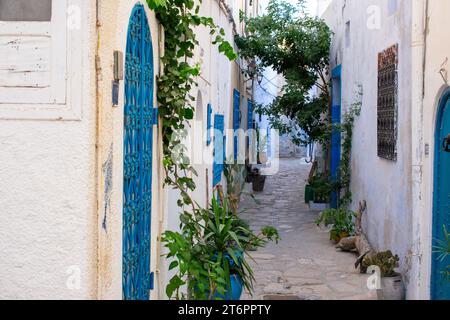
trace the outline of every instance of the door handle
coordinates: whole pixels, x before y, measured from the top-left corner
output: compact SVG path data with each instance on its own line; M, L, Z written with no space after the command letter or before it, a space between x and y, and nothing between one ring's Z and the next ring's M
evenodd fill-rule
M446 152L450 152L450 134L448 134L445 138L444 136L443 143L443 150Z

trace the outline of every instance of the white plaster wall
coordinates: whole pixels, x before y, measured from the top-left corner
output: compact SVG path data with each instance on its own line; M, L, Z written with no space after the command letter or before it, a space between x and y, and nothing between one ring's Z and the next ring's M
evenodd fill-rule
M29 120L10 120L0 117L0 299L84 299L96 297L96 253L95 172L95 123L94 58L95 2L89 1L78 2L81 15L80 29L76 29L83 49L80 53L82 57L82 65L69 65L69 80L76 74L83 74L83 80L73 84L72 94L82 98L76 105L68 105L73 101L69 95L67 107L81 110L81 117L76 121L48 120L41 115L47 111L24 106L28 113L23 116ZM65 284L71 279L75 280L73 289ZM78 47L67 48L76 52ZM79 274L79 289L76 278Z
M427 31L425 35L425 65L418 59L413 62L415 66L424 68L424 87L423 108L418 104L414 104L423 120L420 124L424 136L413 132L413 138L417 140L419 148L417 157L421 161L417 163L420 174L416 180L419 186L418 193L413 195L418 200L419 213L417 221L413 221L418 225L418 232L415 236L415 242L417 246L417 255L416 260L419 265L414 276L417 280L417 284L411 298L416 299L430 299L430 293L432 238L433 190L434 149L436 143L441 143L435 141L434 137L436 126L436 117L441 96L445 89L449 87L449 83L447 75L449 71L450 43L444 40L450 38L449 30L443 27L447 22L450 11L450 3L446 1L423 1L428 4L428 18ZM425 144L429 149L429 155L425 154ZM439 74L442 69L443 77ZM424 9L420 7L416 10Z
M332 41L331 60L332 68L342 63L342 104L344 113L349 105L356 101L355 96L360 83L363 87L363 103L361 115L355 122L352 156L352 178L353 208L356 209L359 201L367 200L367 212L363 219L363 227L373 247L378 250L390 249L401 257L401 270L404 274L408 289L414 285L415 279L410 278L409 272L411 268L412 250L411 167L411 49L411 10L409 1L397 0L397 11L388 12L388 0L372 0L350 1L334 0L323 16L335 34ZM399 43L398 90L398 160L394 162L377 157L377 54L395 43ZM350 44L345 40L345 23L350 21Z

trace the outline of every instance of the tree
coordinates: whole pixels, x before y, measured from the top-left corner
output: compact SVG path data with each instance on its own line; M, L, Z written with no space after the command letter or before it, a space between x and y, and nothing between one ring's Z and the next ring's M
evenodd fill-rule
M272 127L279 130L281 134L290 133L297 144L307 144L313 141L324 143L330 138L330 111L331 105L330 90L328 78L329 55L332 32L323 20L307 16L304 12L304 0L299 0L297 5L293 5L280 0L270 0L266 14L251 18L240 15L246 26L245 36L236 35L235 39L241 57L252 62L246 73L249 77L254 77L261 73L266 67L270 67L285 77L285 83L279 96L269 106L258 106L258 112L268 115ZM315 85L320 91L317 96L311 96L311 90ZM282 121L284 115L291 123ZM302 129L303 133L296 128Z

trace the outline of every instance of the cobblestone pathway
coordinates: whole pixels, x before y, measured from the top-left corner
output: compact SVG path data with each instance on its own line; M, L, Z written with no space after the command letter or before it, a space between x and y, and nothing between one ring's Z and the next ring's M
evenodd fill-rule
M318 228L314 223L318 213L310 211L308 207L304 202L304 186L311 166L302 163L299 159L282 159L280 171L276 176L268 177L264 192L256 194L258 204L249 196L244 195L239 209L247 209L241 216L248 221L253 229L258 230L262 227L272 225L279 229L282 240L277 244L270 244L266 247L251 254L255 261L250 263L254 268L256 280L254 297L244 293L242 299L279 299L283 300L294 299L306 300L337 299L376 299L376 293L367 289L366 282L367 276L354 269L355 254L337 251L330 240L327 232ZM246 184L249 190L252 185Z

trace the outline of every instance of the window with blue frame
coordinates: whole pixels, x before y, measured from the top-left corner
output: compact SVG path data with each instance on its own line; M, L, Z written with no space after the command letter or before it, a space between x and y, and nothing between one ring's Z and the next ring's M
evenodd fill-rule
M224 129L224 116L217 114L214 117L214 148L213 171L213 187L219 184L222 178L222 175L224 168L225 151L224 144L225 140Z

